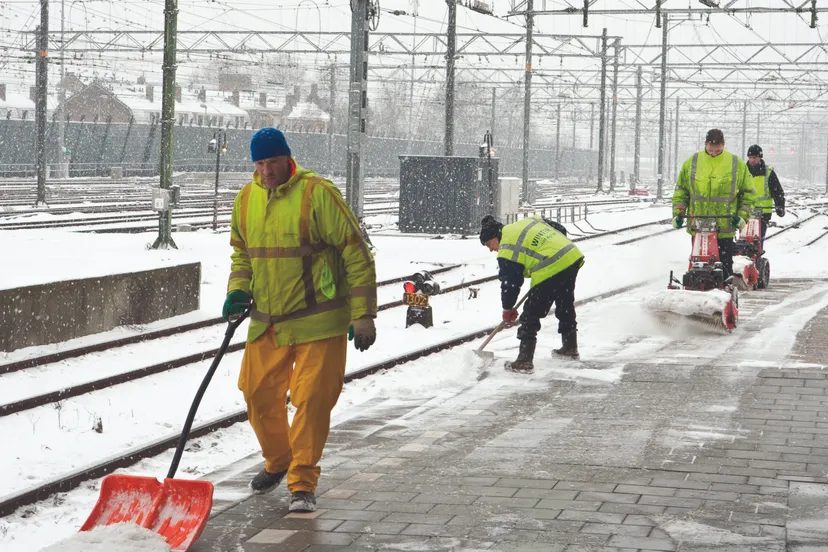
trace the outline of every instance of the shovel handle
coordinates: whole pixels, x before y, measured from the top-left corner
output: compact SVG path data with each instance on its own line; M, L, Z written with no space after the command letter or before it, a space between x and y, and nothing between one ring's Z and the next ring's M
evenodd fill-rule
M249 307L239 315L230 318L225 335L224 339L195 396L189 411L176 448L172 462L166 478L174 478L197 411L208 386L224 355L236 330L248 316L250 312Z
M486 339L481 345L478 349L478 352L482 351L488 344L492 340L494 336L502 330L506 326L506 321L501 321L489 335ZM528 290L515 306L514 308L520 307L528 297L529 293Z

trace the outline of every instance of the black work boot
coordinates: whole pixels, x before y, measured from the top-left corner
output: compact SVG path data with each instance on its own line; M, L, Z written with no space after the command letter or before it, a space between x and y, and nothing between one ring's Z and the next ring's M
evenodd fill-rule
M287 472L286 470L278 473L271 473L264 469L252 479L250 483L250 487L256 494L263 494L269 492L279 485L285 476Z
M530 374L534 371L533 359L537 341L536 339L528 340L529 339L520 341L519 353L517 359L512 362L506 362L505 366L506 370L517 373Z
M289 508L289 512L307 513L316 511L316 500L313 492L301 491L292 492Z
M552 350L555 354L576 360L580 359L579 354L577 340L577 331L573 330L562 334L562 347L558 349Z

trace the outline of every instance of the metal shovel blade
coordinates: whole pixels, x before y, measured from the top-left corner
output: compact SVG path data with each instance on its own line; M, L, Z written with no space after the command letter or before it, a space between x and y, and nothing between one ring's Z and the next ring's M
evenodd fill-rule
M475 354L481 361L478 367L478 372L477 381L481 381L483 379L488 376L490 367L493 363L495 359L494 353L489 351L475 350Z
M150 477L111 474L102 481L100 496L92 512L80 530L87 531L99 526L130 522L151 530L162 536L172 550L185 551L195 542L204 529L212 507L213 486L210 482L198 480L165 479L163 483Z

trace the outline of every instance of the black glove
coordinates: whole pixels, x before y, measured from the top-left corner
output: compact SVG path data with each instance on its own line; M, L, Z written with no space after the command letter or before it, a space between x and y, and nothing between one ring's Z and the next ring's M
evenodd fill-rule
M785 207L783 206L777 206L776 209L776 214L780 217L784 217L786 212Z

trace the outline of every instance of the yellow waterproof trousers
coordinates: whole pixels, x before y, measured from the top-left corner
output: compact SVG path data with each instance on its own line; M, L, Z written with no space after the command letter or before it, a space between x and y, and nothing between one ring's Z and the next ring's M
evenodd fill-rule
M279 347L272 331L268 330L257 339L246 344L238 385L246 400L249 419L260 444L268 472L275 473L287 470L287 485L290 492L302 491L315 492L321 471L318 466L329 432L330 414L337 401L343 387L346 359L347 340L345 335L289 346ZM296 409L292 425L288 424L286 397L289 389L292 403Z

